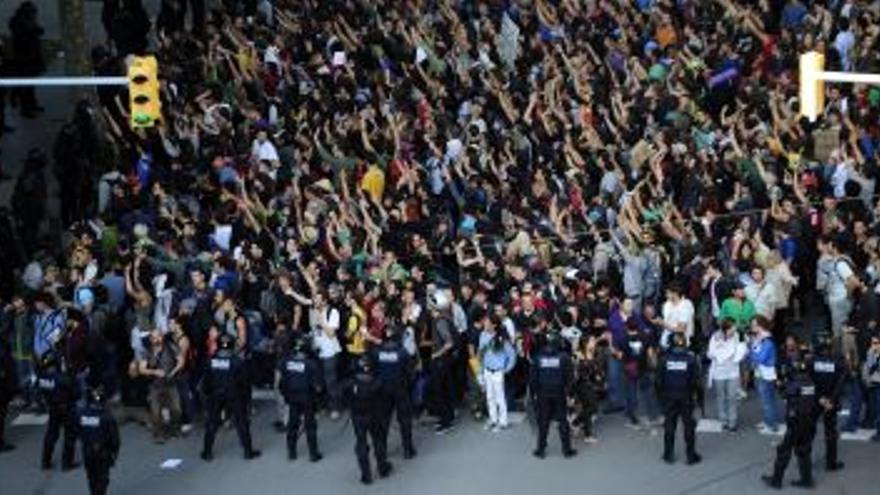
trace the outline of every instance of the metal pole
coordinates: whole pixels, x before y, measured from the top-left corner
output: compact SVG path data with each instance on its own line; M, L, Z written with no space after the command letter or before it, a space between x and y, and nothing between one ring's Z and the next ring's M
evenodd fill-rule
M4 78L0 79L0 87L37 86L94 86L117 85L125 85L129 83L127 77L39 77L37 78Z
M880 84L880 74L857 73L834 71L823 71L817 73L815 77L820 80L830 82L851 83Z

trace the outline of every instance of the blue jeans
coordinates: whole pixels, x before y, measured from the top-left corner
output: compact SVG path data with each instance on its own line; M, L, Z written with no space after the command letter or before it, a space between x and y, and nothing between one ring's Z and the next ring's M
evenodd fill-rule
M850 380L846 383L849 408L850 415L843 429L845 431L856 431L861 425L862 413L862 409L865 399L861 384L858 380Z
M625 401L625 411L628 418L637 421L638 403L638 398L639 378L626 376L623 381Z
M608 402L608 406L612 408L618 408L624 406L623 387L623 365L622 361L613 358L609 358L607 363Z
M874 422L877 436L880 436L880 387L876 387L868 388L868 396L874 412Z
M777 429L779 418L778 408L775 391L775 383L758 378L756 382L757 389L760 397L761 403L763 421L765 426L770 429Z

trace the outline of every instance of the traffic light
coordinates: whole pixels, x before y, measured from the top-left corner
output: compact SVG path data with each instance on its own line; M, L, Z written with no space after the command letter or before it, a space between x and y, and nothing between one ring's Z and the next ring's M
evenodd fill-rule
M799 97L800 115L806 117L810 122L814 122L817 118L824 110L824 82L821 78L821 74L824 69L824 54L814 51L801 54L799 62L799 80L800 88Z
M127 73L130 105L130 123L132 128L140 128L153 127L161 117L160 84L158 78L157 62L155 56L147 56L143 57L134 57L128 67Z

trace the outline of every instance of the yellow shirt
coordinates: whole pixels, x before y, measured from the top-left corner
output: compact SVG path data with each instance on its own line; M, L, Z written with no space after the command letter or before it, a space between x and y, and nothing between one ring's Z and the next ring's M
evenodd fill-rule
M361 179L361 189L367 192L373 201L377 203L381 201L384 192L385 180L384 172L378 166L372 165Z
M355 306L352 310L352 313L347 322L347 330L346 334L348 342L346 347L348 352L353 355L359 355L365 353L365 340L360 330L366 327L367 319L365 311L359 306Z

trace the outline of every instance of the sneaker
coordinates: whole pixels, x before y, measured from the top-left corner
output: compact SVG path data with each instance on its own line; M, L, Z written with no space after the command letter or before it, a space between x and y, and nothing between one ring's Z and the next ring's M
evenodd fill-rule
M372 476L370 475L366 475L366 474L361 476L361 483L365 485L369 485L373 483Z
M338 411L332 411L330 414L330 419L334 421L338 420L340 417L340 415Z
M592 436L588 436L583 439L584 443L594 445L598 443L599 441L596 437Z
M261 455L261 451L257 450L252 450L249 452L245 453L244 458L246 460L252 460L260 457Z
M310 462L314 463L318 462L323 459L323 457L322 453L318 452L315 453L310 455Z
M689 465L694 465L699 463L702 461L702 457L700 455L695 453L687 459L686 464Z
M393 469L393 467L391 463L385 463L385 464L379 467L378 469L378 473L381 479L382 478L386 478L392 473Z
M827 464L826 467L826 471L833 472L842 470L845 466L843 462L839 461L835 461L837 462Z
M189 434L192 430L193 429L193 425L188 423L187 424L183 424L180 429L181 433L181 434L185 435Z
M544 459L546 455L544 451L542 450L537 449L532 452L533 456L539 459Z
M450 433L454 430L454 426L450 424L451 425L438 425L435 429L435 434L441 435Z
M497 427L497 424L489 421L487 421L484 426L484 430L486 431L493 430Z
M570 449L563 452L564 459L565 458L572 458L576 456L578 452L576 449Z
M630 418L627 422L625 426L628 428L636 430L640 430L642 428L642 424L635 418Z
M742 401L747 399L748 397L748 393L743 389L739 389L736 394L738 400Z

